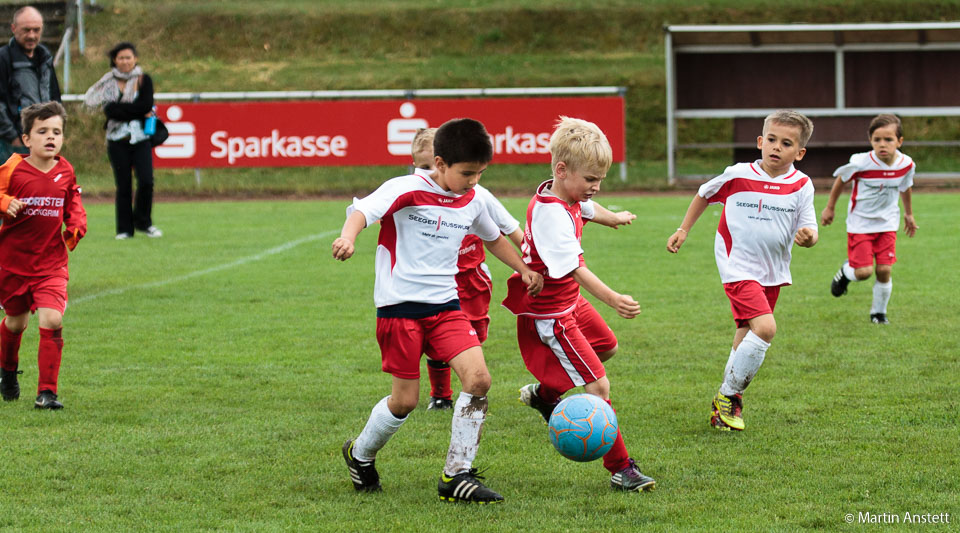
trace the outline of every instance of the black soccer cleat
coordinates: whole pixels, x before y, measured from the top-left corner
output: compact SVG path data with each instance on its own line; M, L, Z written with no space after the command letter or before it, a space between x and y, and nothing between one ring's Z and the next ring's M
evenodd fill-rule
M880 324L885 325L890 323L885 313L875 313L870 315L871 322L874 324Z
M559 402L551 404L542 400L539 395L539 384L529 384L519 389L520 396L519 400L526 405L537 410L542 416L546 423L548 423L553 412Z
M449 399L434 397L431 396L429 402L427 406L427 410L445 410L453 408L453 403L452 399Z
M354 458L352 453L354 441L352 439L345 442L342 449L343 455L356 491L374 492L382 490L379 479L379 476L374 464L376 461L362 462Z
M41 409L58 410L64 408L63 404L57 401L57 395L49 390L42 390L36 398L35 405L35 409Z
M835 297L839 297L845 294L847 291L848 286L851 280L846 277L843 272L843 264L834 276L831 285L831 294Z
M464 472L449 478L445 473L442 474L438 485L438 493L441 501L486 504L503 502L504 498L499 494L485 486L479 479L483 479L476 468L471 468L468 472Z
M4 369L0 369L0 393L4 401L11 401L18 400L20 396L20 388L17 375L22 373L22 371L18 370L9 371Z
M618 472L611 477L611 487L615 490L635 492L651 491L655 489L656 481L652 478L641 473L639 469L631 457L628 467Z

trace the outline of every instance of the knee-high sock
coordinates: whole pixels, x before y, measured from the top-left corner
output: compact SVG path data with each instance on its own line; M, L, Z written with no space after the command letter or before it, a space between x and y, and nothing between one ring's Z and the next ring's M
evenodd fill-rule
M871 314L881 313L886 314L888 303L892 293L892 280L885 283L883 283L876 281L873 287L873 301L871 309Z
M12 333L6 326L4 318L0 325L0 367L8 371L14 371L18 369L19 356L18 355L22 337L22 333Z
M720 393L726 396L731 396L742 393L747 387L755 375L764 360L765 354L770 345L751 331L746 334L734 353L733 362L720 387Z
M431 389L431 397L446 399L452 399L451 376L451 370L448 364L430 359L427 359L427 367Z
M355 441L353 449L353 458L362 461L373 461L377 453L398 430L408 417L399 418L394 415L387 406L388 396L379 401L372 410L365 427Z
M540 383L536 393L542 401L548 404L555 404L559 402L562 395L565 391L561 391L550 388L541 383Z
M56 394L63 347L62 329L48 329L40 327L39 329L40 335L38 353L38 393L43 390L48 390Z
M841 267L844 275L848 280L855 282L862 281L857 278L855 273L855 269L849 265L849 262L845 262Z
M731 347L731 350L725 368L723 376L727 376L731 371L735 357L735 353L736 353L735 349Z
M453 476L470 470L477 453L483 425L488 408L488 400L486 396L475 396L465 392L461 392L455 404L452 422L451 439L443 473L448 476Z
M622 432L618 427L617 437L611 449L603 457L603 465L612 475L629 466L629 457L622 436ZM613 408L611 399L605 401Z

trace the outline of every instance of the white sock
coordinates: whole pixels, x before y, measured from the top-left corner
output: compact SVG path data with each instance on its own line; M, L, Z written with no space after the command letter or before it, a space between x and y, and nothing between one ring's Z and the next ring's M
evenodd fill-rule
M871 310L871 314L877 314L879 313L886 314L887 310L887 305L892 293L892 280L885 283L882 283L878 281L873 285L873 301Z
M749 331L736 349L730 370L725 374L723 382L720 387L720 393L726 396L731 396L742 393L752 380L764 360L766 350L771 346L765 341L751 331Z
M736 353L735 349L731 347L731 350L725 367L723 377L727 376L731 371L735 357L735 353Z
M353 457L359 461L369 461L374 460L377 453L397 431L408 417L398 418L392 414L387 405L389 395L375 405L364 428L355 441L353 447Z
M861 281L857 278L855 273L855 269L849 265L849 262L845 262L841 268L844 275L847 279L854 282Z
M452 423L451 440L444 469L444 474L451 477L463 472L469 471L478 451L482 427L488 407L488 400L486 396L474 396L465 392L461 392L454 406Z

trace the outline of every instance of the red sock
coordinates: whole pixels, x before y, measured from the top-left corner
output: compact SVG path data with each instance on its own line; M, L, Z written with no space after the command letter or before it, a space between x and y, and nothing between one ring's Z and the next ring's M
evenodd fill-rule
M612 475L628 467L629 465L629 457L622 436L622 432L618 429L617 437L612 447L608 453L603 456L603 465ZM612 403L609 399L605 401L612 407Z
M431 386L431 397L452 400L451 375L451 371L449 365L445 363L428 359L427 362L428 373Z
M6 327L5 318L0 323L0 367L8 371L17 371L19 359L18 355L21 341L22 333L13 333Z
M548 388L548 387L541 383L537 390L537 396L539 396L542 401L548 404L555 404L559 402L560 398L565 391L560 391Z
M38 389L38 393L43 390L48 390L56 394L58 378L63 346L62 329L51 330L51 329L39 328L40 336L38 355L38 368L39 372Z

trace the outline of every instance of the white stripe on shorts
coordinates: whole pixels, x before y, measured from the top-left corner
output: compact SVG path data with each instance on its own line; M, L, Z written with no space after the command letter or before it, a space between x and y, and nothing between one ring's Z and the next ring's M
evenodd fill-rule
M586 383L574 366L570 359L570 354L566 353L554 333L554 328L556 323L556 319L537 319L534 321L539 336L542 342L549 347L575 386L584 386ZM572 354L589 370L590 366L582 362L582 358L579 353ZM568 345L574 350L573 344L568 341ZM595 381L597 376L593 376Z

